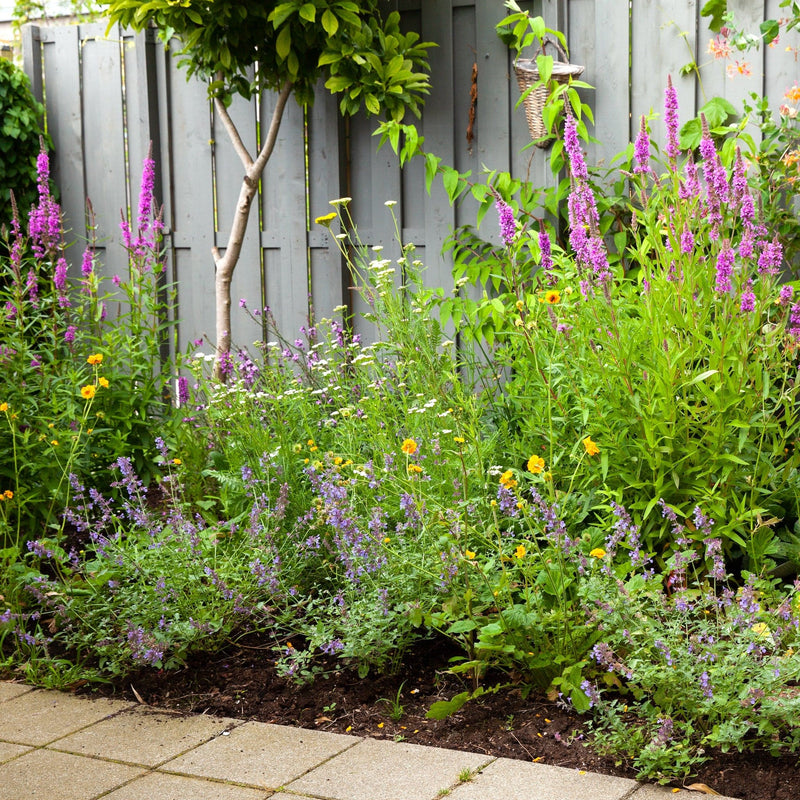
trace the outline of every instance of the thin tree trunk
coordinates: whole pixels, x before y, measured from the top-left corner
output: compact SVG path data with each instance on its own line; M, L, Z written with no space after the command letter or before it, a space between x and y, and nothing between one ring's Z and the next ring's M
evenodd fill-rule
M215 99L215 108L227 131L245 169L236 210L224 254L216 247L212 248L215 265L216 342L214 377L218 380L224 382L226 375L225 363L231 348L231 282L234 270L239 259L250 211L262 173L273 151L285 106L294 86L287 81L280 90L264 143L255 161L251 157L225 107L221 101Z

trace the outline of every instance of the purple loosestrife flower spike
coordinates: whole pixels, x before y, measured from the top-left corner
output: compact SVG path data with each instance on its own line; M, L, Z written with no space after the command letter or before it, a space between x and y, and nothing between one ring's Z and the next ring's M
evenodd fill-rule
M588 171L584 160L577 133L577 124L571 113L568 114L565 122L564 137L564 148L566 149L569 160L571 173L576 180L583 181L588 180Z
M782 286L779 292L779 297L778 301L781 306L786 306L791 302L793 294L793 287L789 284Z
M664 114L667 136L667 142L665 150L666 155L674 161L680 153L678 134L679 119L678 112L678 102L677 93L672 83L671 76L668 75L667 86L665 91Z
M794 303L791 308L789 318L790 325L788 333L796 342L800 342L800 303Z
M758 260L758 270L760 274L776 275L780 272L783 256L783 251L782 246L775 237L772 242L764 242L762 246L762 251Z
M680 240L681 252L684 254L691 254L694 248L695 241L693 233L687 225L684 225Z
M646 120L643 114L640 119L640 128L634 146L634 157L636 163L633 170L635 174L647 174L652 171L649 165L650 153L650 142L646 124Z
M731 277L733 273L733 269L735 258L734 252L727 241L717 256L715 290L720 293L729 293L732 289Z
M682 199L692 199L700 196L700 187L697 175L697 166L694 161L691 152L685 164L685 179L681 184L679 191L679 197Z
M516 224L513 211L510 206L500 199L496 199L496 205L499 217L500 233L501 238L504 244L509 247L513 244L516 233Z
M547 274L550 272L553 266L551 251L551 242L546 229L542 223L538 236L538 242L540 250L540 268Z
M756 297L752 289L752 280L748 280L745 289L742 293L740 305L740 310L744 313L752 313L755 309Z

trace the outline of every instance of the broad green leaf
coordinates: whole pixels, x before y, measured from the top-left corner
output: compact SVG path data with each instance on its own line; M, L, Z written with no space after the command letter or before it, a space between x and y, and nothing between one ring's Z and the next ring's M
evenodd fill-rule
M285 60L288 56L291 46L291 29L287 26L280 31L276 41L276 50L277 54L281 60Z
M709 25L709 29L714 32L719 32L724 24L724 18L727 13L727 0L708 0L701 10L701 16L710 17Z
M336 33L339 27L339 22L335 15L327 8L323 13L321 20L322 25L329 37L333 37Z
M299 16L304 19L308 21L313 23L316 18L316 8L313 3L305 3L299 10Z

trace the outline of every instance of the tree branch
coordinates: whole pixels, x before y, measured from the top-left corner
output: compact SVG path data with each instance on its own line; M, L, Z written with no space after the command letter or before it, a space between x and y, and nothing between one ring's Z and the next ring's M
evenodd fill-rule
M293 85L290 81L286 81L280 90L272 116L264 144L256 159L253 169L254 175L260 175L274 148L283 112L287 101L293 89Z
M236 152L240 158L246 170L249 170L253 164L253 160L242 140L240 135L224 104L219 97L214 97L215 110L217 114L222 121Z

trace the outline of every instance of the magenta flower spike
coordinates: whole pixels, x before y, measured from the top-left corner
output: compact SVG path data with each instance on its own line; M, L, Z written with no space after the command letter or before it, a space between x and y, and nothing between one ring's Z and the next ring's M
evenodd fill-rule
M673 162L679 154L680 150L678 134L679 125L678 104L677 93L672 83L671 76L668 75L667 86L665 91L664 116L667 138L665 153Z

